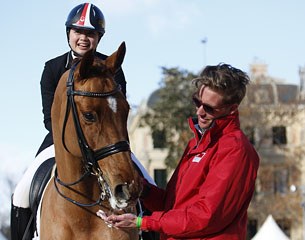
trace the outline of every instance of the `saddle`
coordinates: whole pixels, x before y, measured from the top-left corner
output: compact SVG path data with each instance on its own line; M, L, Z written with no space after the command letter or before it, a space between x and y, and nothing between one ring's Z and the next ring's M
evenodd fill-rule
M55 164L55 158L53 157L54 158L50 158L42 163L36 171L32 180L32 182L30 188L29 198L30 208L32 212L32 213L28 226L33 226L28 229L28 231L32 231L31 235L32 237L34 233L37 229L36 224L36 217L39 204L42 197L42 195L47 184L51 177L52 173L53 167Z

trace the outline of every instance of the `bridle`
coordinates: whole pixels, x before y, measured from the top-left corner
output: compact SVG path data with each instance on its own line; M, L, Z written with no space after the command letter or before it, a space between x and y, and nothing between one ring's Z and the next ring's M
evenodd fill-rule
M117 94L121 89L120 85L117 84L113 90L106 92L94 92L80 91L74 90L74 72L80 60L71 66L71 68L67 80L67 101L65 117L63 122L62 141L64 147L69 153L69 151L65 143L65 131L69 113L72 110L73 121L77 136L79 145L81 151L84 164L85 171L81 177L77 181L69 183L66 183L60 180L56 170L55 173L54 182L57 192L63 197L67 200L79 206L84 207L89 207L94 206L99 204L107 198L111 198L112 196L109 185L103 176L103 173L98 164L98 161L103 159L111 155L121 152L126 151L130 151L129 143L127 140L118 142L101 148L95 151L89 146L81 127L77 112L77 108L74 100L74 96L80 96L98 98L103 98ZM78 202L66 196L60 192L58 188L57 183L72 190L71 186L72 186L80 182L86 177L91 175L96 176L98 181L101 192L99 199L93 203L87 204Z

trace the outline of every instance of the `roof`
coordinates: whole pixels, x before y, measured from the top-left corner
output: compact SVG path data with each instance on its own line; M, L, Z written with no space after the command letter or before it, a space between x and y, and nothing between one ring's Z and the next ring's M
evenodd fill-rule
M270 84L252 84L248 86L246 98L247 98L248 102L259 104L275 104L279 103L286 104L297 103L299 102L298 95L298 87L297 85L287 84L278 84L272 83Z
M253 84L248 85L247 89L247 93L243 102L245 105L250 103L266 105L275 104L299 104L303 102L299 97L299 88L297 85L289 84L282 84L271 82L273 83ZM156 89L158 90L153 91L149 97L147 103L148 108L152 108L160 98L160 89Z
M160 89L155 90L154 92L152 92L147 101L147 106L150 108L152 108L156 103L159 99L160 97Z
M289 239L283 232L277 224L273 218L272 215L269 215L257 233L252 239L253 240L289 240Z

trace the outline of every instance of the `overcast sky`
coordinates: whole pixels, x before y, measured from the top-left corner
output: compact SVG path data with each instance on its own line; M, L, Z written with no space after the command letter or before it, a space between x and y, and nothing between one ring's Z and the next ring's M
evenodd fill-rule
M161 78L160 66L171 67L179 67L196 73L206 64L228 63L248 72L250 64L256 61L267 64L270 75L284 79L288 83L299 84L298 68L305 65L305 0L230 0L110 0L100 1L91 1L102 10L106 19L106 33L97 49L106 54L114 52L122 41L126 41L127 51L123 66L127 82L128 99L131 105L137 105L148 97L157 88ZM24 1L2 1L1 39L0 50L2 54L1 65L1 87L0 106L1 112L0 135L0 170L5 171L13 166L13 171L20 171L34 156L46 132L42 123L43 117L42 113L39 82L45 61L64 53L69 50L66 39L64 23L70 10L83 1L66 1L58 0L46 1L30 0ZM202 43L203 38L208 41Z

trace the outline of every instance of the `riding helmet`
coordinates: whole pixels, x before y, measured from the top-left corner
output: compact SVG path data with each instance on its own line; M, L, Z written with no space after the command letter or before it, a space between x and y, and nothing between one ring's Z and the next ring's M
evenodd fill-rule
M68 16L65 24L67 32L68 33L71 28L76 28L81 29L92 30L97 31L100 35L101 38L105 32L105 21L104 16L102 12L99 8L94 5L90 3L84 3L77 6L72 9Z

